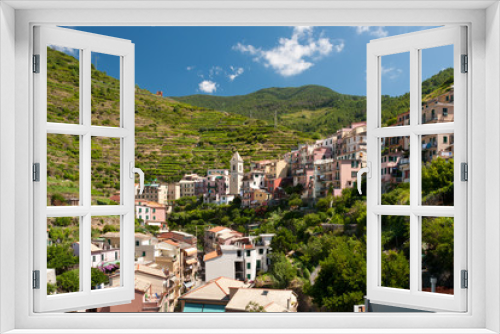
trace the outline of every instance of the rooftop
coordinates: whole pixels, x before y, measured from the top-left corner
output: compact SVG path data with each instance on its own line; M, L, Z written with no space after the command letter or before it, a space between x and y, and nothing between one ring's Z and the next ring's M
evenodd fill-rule
M222 256L222 252L220 250L216 250L209 253L205 254L203 259L204 261L208 261L218 257Z
M237 311L244 311L249 302L254 302L264 307L267 312L295 312L297 304L297 297L292 290L266 289L256 288L250 288L240 287L242 288L237 288L226 307L226 310Z
M187 293L183 295L178 299L183 300L197 300L220 301L229 301L229 296L230 288L235 288L248 287L249 284L236 280L225 277L219 277L208 282L204 285L194 289Z
M227 227L222 226L219 226L215 227L211 229L207 230L210 232L216 233L223 230L228 229Z
M141 273L145 274L159 277L167 279L168 277L163 271L162 269L159 269L148 267L149 266L141 265L140 264L136 266L135 272L137 273Z

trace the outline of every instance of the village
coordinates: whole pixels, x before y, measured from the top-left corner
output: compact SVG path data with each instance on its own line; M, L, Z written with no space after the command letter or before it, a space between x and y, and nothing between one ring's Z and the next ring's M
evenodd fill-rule
M298 296L292 289L273 289L255 286L257 275L267 272L271 263L273 233L264 233L253 235L234 230L227 226L208 226L203 232L203 240L199 243L196 235L177 230L169 230L168 218L175 209L177 201L182 198L195 196L205 203L227 205L238 199L242 208L256 209L277 205L290 197L285 189L293 187L304 203L312 205L321 197L341 195L343 189L354 187L358 171L366 166L367 150L367 131L366 122L358 122L312 144L302 144L279 159L246 163L237 151L232 155L229 169L208 169L205 176L187 173L179 182L169 183L152 182L145 185L143 193L139 193L139 184L135 190L135 216L140 225L152 227L156 233L135 233L135 298L131 303L88 310L95 312L298 312ZM93 288L110 288L120 285L120 231L103 230L100 236L93 238L91 248L92 267L98 269L108 276L109 283L101 283ZM409 182L409 137L393 137L382 140L381 171L382 191L394 184ZM453 122L453 88L447 92L425 102L422 107L422 123ZM422 136L422 158L423 164L439 157L446 160L453 158L453 133ZM409 111L398 116L389 126L409 126ZM48 269L48 282L56 284L56 275L54 269ZM72 245L75 258L80 256L79 241ZM119 201L120 192L116 192L110 200ZM356 305L355 311L362 311L362 305Z

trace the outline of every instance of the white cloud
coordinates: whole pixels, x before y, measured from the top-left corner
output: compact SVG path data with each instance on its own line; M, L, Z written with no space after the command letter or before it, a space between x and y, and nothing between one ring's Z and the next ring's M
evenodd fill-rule
M55 45L49 45L50 48L58 51L63 52L69 55L74 56L79 56L77 53L78 51L79 50L63 46Z
M370 35L378 38L387 37L388 35L388 31L384 29L386 27L380 26L375 27L367 26L357 26L355 27L357 34L362 34L366 33Z
M398 78L400 74L402 74L403 71L400 69L393 67L391 67L387 68L382 66L381 70L381 74L384 76L386 76L390 79L394 79Z
M228 75L228 77L230 81L234 81L236 78L244 73L244 69L240 67L236 68L232 66L230 66L230 69L232 73Z
M205 80L199 83L199 90L205 93L209 93L210 94L216 92L217 88L217 83L209 80Z
M289 38L283 37L279 39L276 47L266 50L260 47L238 43L232 49L254 56L254 60L258 62L262 62L265 67L271 68L281 75L287 77L297 75L315 65L312 61L317 60L332 53L332 51L339 53L344 49L344 43L341 39L335 42L328 38L322 37L314 38L313 33L314 27L305 26L293 27L292 36Z
M195 66L187 66L186 69L187 71L191 71L191 70L195 69Z

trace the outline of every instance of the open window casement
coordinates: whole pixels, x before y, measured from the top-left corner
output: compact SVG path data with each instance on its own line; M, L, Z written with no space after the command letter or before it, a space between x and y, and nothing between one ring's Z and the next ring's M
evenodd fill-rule
M367 298L371 303L431 311L466 311L467 290L462 281L467 269L467 182L460 177L467 161L467 135L466 128L467 90L466 45L466 27L443 27L430 30L374 40L367 45L367 107L368 165L371 169L367 181ZM383 62L391 56L407 57L409 66L409 82L410 99L409 114L400 115L389 124L382 104L384 75L391 71L390 64ZM447 222L453 239L448 244L439 246L452 248L448 272L443 264L443 274L436 277L430 276L426 266L429 244L426 236L434 231L428 231L428 221ZM422 171L436 154L454 168L451 178L452 205L441 203L437 194L423 194ZM384 272L390 265L386 262L396 258L394 251L385 245L384 231L399 229L409 232L409 244L403 245L405 257L409 264L408 287L393 286L387 278L392 273ZM425 66L431 62L439 62L439 54L432 51L442 47L448 47L455 82L441 90L440 96L428 96L421 83L427 77ZM395 174L395 177L407 178L409 185L409 203L386 203L382 195L387 187L391 187L388 175L399 172L406 169L407 174ZM388 161L395 161L400 158L399 163L408 165L397 169L387 168ZM439 289L440 281L449 279L446 291ZM447 143L446 151L439 151L442 142ZM433 260L446 261L438 256ZM394 225L383 225L389 220ZM448 115L454 111L454 115L451 119Z
M110 305L129 303L134 297L134 91L134 45L130 41L60 28L40 26L34 28L33 85L34 97L34 227L34 312L41 312L78 310ZM70 89L65 90L65 97L72 108L60 108L51 99L54 75L60 76ZM116 62L116 81L104 82L97 76L92 59ZM60 245L61 240L67 240L68 235L58 240L57 232L49 238L49 226L71 236L71 242L64 245L62 253L51 254L52 261L48 264L48 247ZM114 221L117 232L97 247L92 242L102 231L104 221ZM120 190L119 197L111 201L95 200L100 187ZM61 162L65 163L64 181L56 185L53 181L54 166ZM109 93L109 100L99 100L92 97L93 89L101 89ZM95 147L104 147L102 155L110 155L100 157L101 167L96 169ZM109 269L114 271L112 280L104 285L102 272ZM53 293L56 280L68 287L65 293ZM59 263L68 259L67 254L72 251L76 256L68 263ZM103 179L97 176L97 172L107 176Z

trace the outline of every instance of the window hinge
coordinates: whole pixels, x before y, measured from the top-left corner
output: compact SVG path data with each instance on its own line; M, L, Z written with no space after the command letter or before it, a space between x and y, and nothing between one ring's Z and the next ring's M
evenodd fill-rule
M33 181L35 182L39 182L40 180L40 164L38 163L34 163L33 166Z
M466 270L461 270L461 288L463 289L467 289L468 287L468 271Z
M40 55L38 54L34 54L33 57L33 73L40 73Z
M461 57L461 73L468 73L468 55L464 54L462 54Z
M33 289L40 289L40 271L38 270L33 270Z
M461 163L461 181L468 181L468 164L466 163Z

